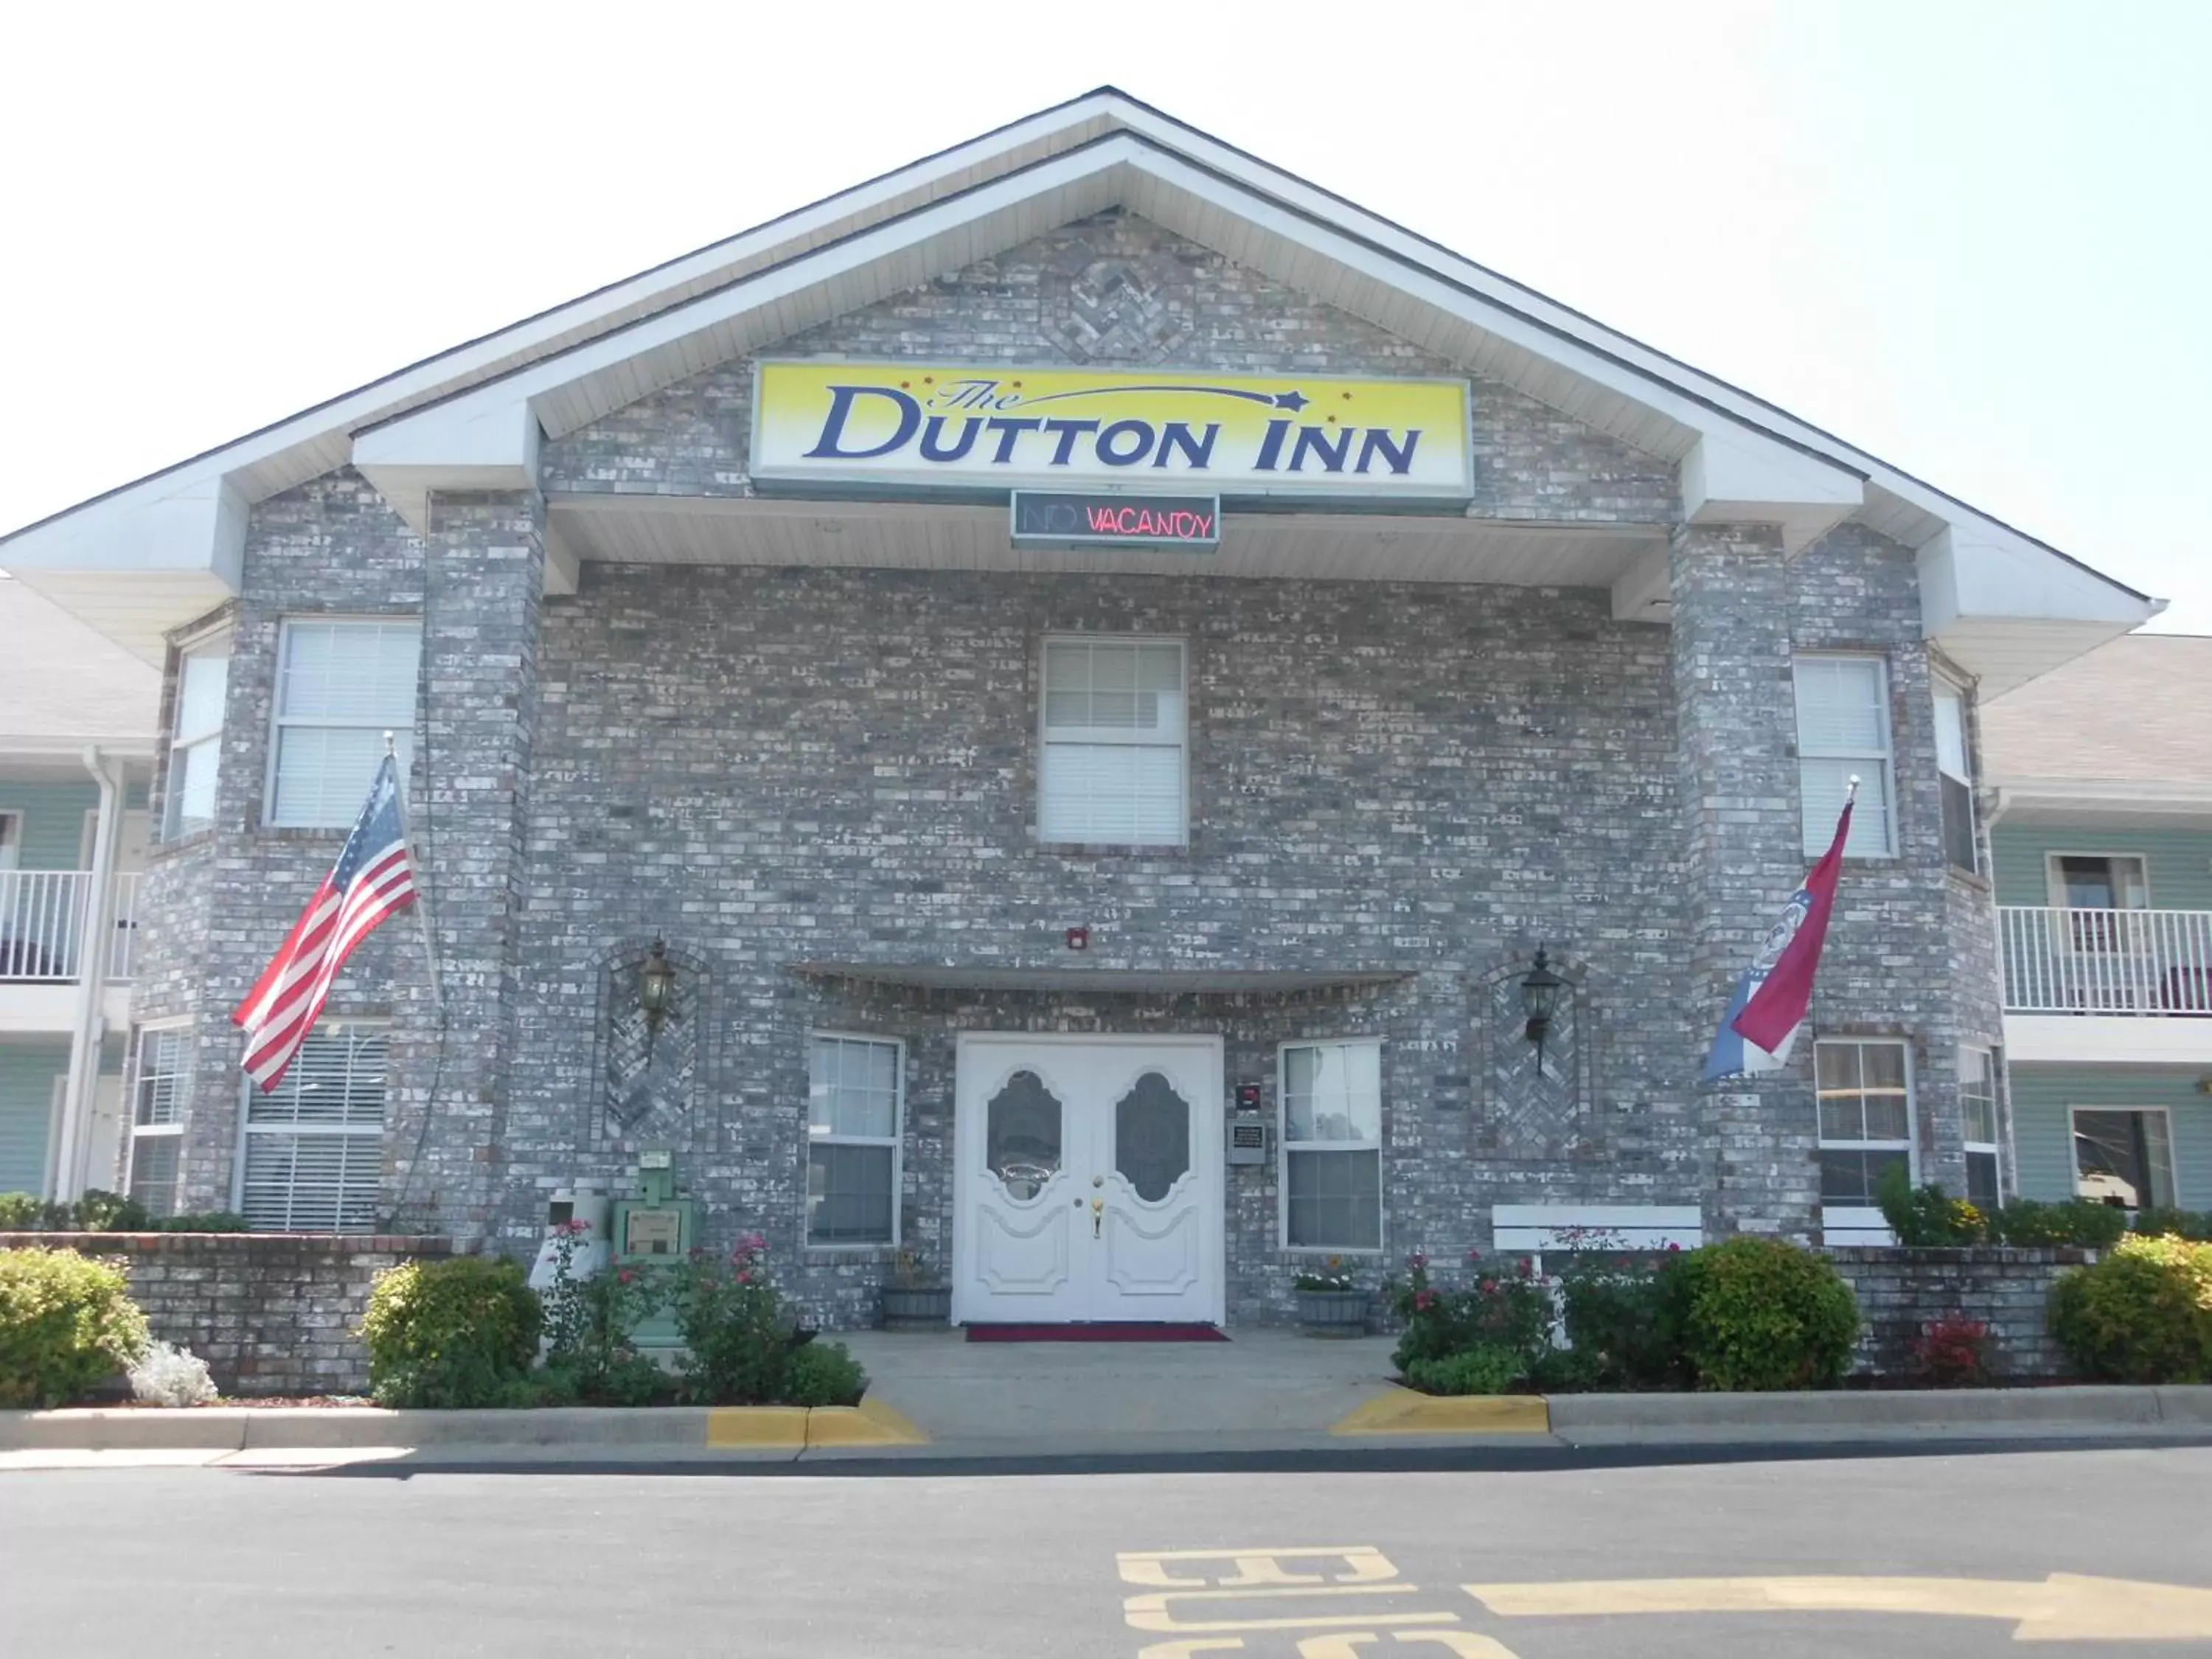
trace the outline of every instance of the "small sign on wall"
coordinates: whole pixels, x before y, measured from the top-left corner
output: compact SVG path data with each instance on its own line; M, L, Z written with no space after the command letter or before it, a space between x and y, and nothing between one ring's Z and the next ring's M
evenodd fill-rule
M1214 550L1219 544L1220 517L1218 497L1030 491L1012 492L1012 539L1017 549L1054 549L1113 545L1169 547L1204 553Z

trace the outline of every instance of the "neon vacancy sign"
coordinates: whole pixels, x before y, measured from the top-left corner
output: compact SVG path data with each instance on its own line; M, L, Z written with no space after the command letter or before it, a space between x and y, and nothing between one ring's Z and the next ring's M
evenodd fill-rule
M1017 548L1060 548L1118 544L1171 547L1198 551L1212 551L1219 544L1220 514L1218 497L1144 494L1020 491L1012 493L1012 537Z

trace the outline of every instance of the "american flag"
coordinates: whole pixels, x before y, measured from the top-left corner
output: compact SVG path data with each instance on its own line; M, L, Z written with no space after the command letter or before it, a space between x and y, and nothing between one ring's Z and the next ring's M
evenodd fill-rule
M325 1006L335 977L356 946L385 920L413 902L416 890L400 806L395 761L388 753L337 864L320 884L286 940L231 1018L248 1033L241 1066L264 1093L276 1088Z

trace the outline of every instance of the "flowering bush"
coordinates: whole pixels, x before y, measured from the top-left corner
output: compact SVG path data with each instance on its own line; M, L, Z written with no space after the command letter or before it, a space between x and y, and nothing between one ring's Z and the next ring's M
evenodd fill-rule
M574 1218L556 1225L554 1281L540 1292L547 1339L544 1366L519 1403L647 1405L671 1395L674 1384L669 1375L634 1346L637 1327L660 1310L672 1292L665 1272L621 1267L579 1279L574 1272L575 1254L589 1242L590 1223Z
M1989 1352L1990 1328L1985 1322L1958 1316L1929 1322L1911 1343L1912 1375L1925 1386L1942 1388L1986 1387L1993 1379Z
M2051 1332L2082 1373L2095 1378L2132 1383L2195 1383L2212 1381L2212 1243L2194 1243L2175 1237L2128 1237L2096 1265L2068 1273L2053 1289Z
M1652 1257L1622 1251L1574 1253L1560 1280L1565 1328L1573 1356L1572 1381L1579 1387L1644 1390L1684 1388L1689 1381L1683 1349L1681 1309L1674 1268L1683 1257L1676 1246Z
M1415 1363L1443 1359L1481 1346L1500 1350L1516 1357L1516 1379L1528 1376L1552 1351L1553 1309L1547 1288L1525 1258L1500 1272L1485 1272L1480 1251L1471 1251L1466 1260L1476 1276L1470 1287L1456 1291L1431 1282L1427 1255L1417 1252L1407 1259L1407 1278L1385 1287L1389 1305L1407 1326L1392 1358L1401 1372L1412 1380Z
M183 1407L211 1403L220 1396L205 1363L185 1349L161 1341L154 1341L128 1373L135 1399L161 1407Z
M757 1231L740 1237L726 1262L696 1249L674 1298L675 1318L687 1351L681 1364L684 1393L694 1404L855 1404L866 1385L866 1376L839 1343L819 1344L818 1356L799 1359L813 1333L801 1329L796 1310L786 1305L769 1278L766 1238Z

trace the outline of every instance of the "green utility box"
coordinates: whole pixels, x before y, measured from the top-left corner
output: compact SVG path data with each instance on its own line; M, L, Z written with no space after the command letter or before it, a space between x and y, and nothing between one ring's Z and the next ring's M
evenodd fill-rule
M611 1248L606 1271L653 1273L672 1291L694 1244L696 1211L694 1200L676 1196L671 1152L665 1150L641 1153L638 1195L613 1202L611 1228ZM632 1338L639 1348L672 1348L682 1344L672 1313L665 1307L639 1324Z

